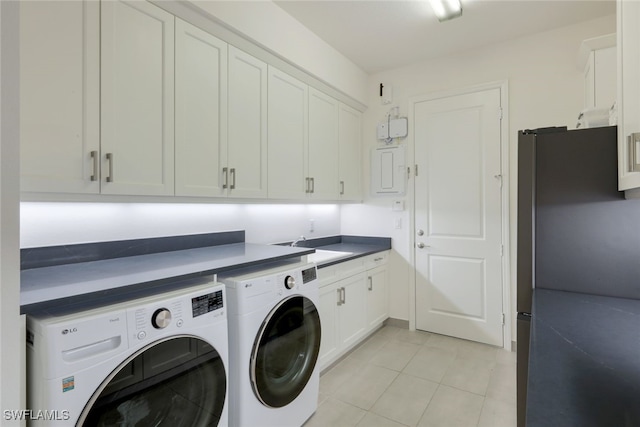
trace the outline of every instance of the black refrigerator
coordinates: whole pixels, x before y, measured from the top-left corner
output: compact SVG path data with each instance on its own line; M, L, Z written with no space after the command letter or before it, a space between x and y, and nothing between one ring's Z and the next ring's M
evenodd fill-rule
M517 407L518 427L525 427L530 324L533 288L541 288L618 297L640 299L640 265L638 253L640 246L640 200L625 200L624 193L617 190L617 127L604 127L569 131L563 127L520 131L518 135L517 300Z

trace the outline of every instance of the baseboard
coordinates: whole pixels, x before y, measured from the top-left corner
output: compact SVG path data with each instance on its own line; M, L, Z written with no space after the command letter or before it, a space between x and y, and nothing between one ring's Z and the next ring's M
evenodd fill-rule
M383 323L383 325L388 326L396 327L405 329L409 329L409 322L410 321L406 320L391 318L387 318Z

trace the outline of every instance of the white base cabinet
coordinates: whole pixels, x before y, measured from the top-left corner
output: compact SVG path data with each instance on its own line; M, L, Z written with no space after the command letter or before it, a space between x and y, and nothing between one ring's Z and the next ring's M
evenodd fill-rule
M388 252L384 252L317 270L320 282L320 304L319 308L322 330L322 337L318 364L321 370L327 367L353 348L381 325L388 317L388 300L387 269L386 265Z
M387 274L387 270L386 266L381 266L367 271L367 325L370 327L375 327L380 324L389 317L388 305L389 300Z

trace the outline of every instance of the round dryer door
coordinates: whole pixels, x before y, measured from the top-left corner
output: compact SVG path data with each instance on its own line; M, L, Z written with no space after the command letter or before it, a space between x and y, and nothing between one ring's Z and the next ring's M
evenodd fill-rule
M254 343L251 360L251 377L254 393L263 404L269 407L282 407L290 403L302 392L309 380L315 367L319 353L321 334L320 318L316 307L309 299L302 296L293 296L280 302L268 315L262 325Z
M211 346L202 340L193 337L181 336L157 342L143 349L125 361L106 379L85 408L77 425L89 427L110 426L161 426L174 427L217 426L222 414L227 390L227 384L224 364L218 352Z

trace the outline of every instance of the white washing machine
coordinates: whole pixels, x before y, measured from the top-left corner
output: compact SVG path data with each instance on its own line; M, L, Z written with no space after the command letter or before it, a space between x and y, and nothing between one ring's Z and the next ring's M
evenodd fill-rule
M130 301L63 315L27 316L28 396L31 424L41 426L165 426L169 427L228 426L228 340L226 294L225 285L208 283Z
M318 308L318 290L316 264L299 263L294 266L261 271L220 279L227 285L230 356L230 402L229 423L235 427L300 426L316 411L319 391L319 370L317 363L321 338L321 329Z

